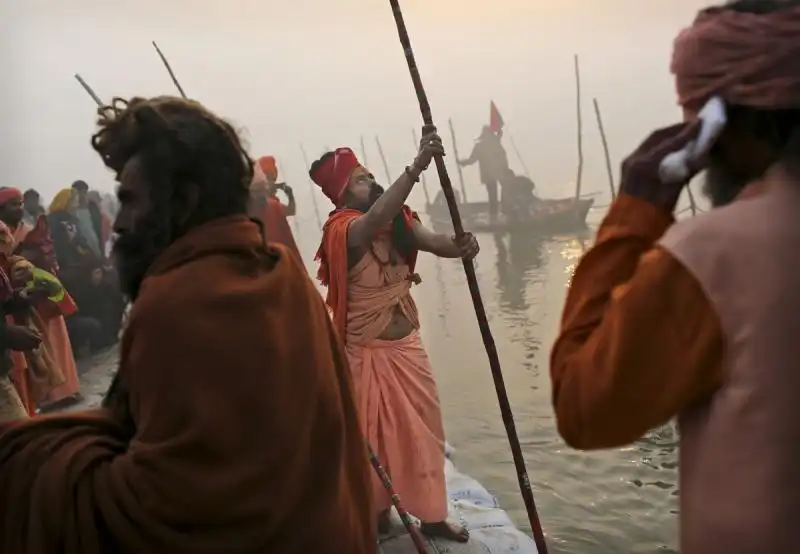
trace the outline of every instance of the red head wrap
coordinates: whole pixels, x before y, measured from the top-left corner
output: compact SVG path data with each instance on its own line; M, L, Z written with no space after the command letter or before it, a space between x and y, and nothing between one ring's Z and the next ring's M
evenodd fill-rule
M679 104L690 111L697 111L711 96L718 95L730 104L767 109L800 108L800 10L800 5L763 14L746 13L724 8L712 8L701 11L692 26L681 33L675 41L671 70L675 75Z
M266 177L274 181L277 180L278 174L278 170L276 161L275 157L271 156L263 156L258 159L258 164L260 168L263 172Z
M310 175L313 181L320 187L322 191L332 202L337 208L340 207L343 194L346 188L351 175L356 168L360 167L360 163L355 154L350 148L342 147L344 148L338 148Z
M4 205L14 200L19 200L17 201L22 202L23 198L23 194L19 189L11 187L2 187L0 190L0 206Z

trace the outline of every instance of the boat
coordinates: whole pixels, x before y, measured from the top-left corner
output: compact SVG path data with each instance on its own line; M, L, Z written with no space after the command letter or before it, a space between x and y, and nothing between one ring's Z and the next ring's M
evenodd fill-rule
M500 232L520 230L536 231L542 234L572 232L586 227L586 217L594 202L593 198L564 198L560 199L542 199L532 204L526 213L510 215L500 212L494 220L489 217L489 202L473 202L459 203L459 208L464 228L471 232ZM452 232L452 223L447 205L441 196L435 201L427 205L426 211L435 232Z
M461 522L470 532L470 540L466 543L457 543L438 539L424 538L430 553L466 554L539 554L533 539L515 527L507 513L501 508L497 499L492 495L475 479L459 471L452 461L454 450L446 444L445 473L449 504L449 520ZM393 526L391 532L379 537L378 554L417 554L417 550L393 509L392 520Z

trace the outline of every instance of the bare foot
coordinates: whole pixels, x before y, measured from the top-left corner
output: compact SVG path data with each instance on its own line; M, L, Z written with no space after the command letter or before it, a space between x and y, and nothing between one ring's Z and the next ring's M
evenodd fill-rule
M390 515L390 510L385 510L379 514L378 519L378 535L384 535L388 534L391 530L392 526Z
M422 533L428 536L442 538L463 543L468 541L469 537L469 531L465 528L459 525L445 521L433 523L423 522L421 528Z

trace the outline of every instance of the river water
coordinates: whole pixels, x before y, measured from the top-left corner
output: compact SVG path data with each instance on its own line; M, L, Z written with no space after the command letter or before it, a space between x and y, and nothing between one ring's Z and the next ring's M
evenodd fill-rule
M669 426L627 448L591 453L576 452L565 445L557 434L550 398L548 353L557 329L568 281L591 233L545 239L526 236L480 236L481 251L476 265L480 286L499 355L537 506L553 553L673 552L677 535L675 511L677 507L676 469L677 436ZM519 526L529 528L487 360L460 262L422 256L419 269L424 281L414 292L422 315L423 337L433 362L444 411L448 441L457 448L456 463L494 492Z

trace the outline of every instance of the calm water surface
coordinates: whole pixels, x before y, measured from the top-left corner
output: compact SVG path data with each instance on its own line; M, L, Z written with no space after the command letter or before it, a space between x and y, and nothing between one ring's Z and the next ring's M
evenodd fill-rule
M549 349L555 337L568 283L577 261L595 233L591 229L581 234L546 239L523 235L479 235L481 250L476 265L479 283L499 355L540 518L547 534L550 552L558 554L653 553L675 552L677 535L677 433L668 425L627 448L589 453L575 451L566 446L557 434L550 398ZM520 528L529 529L487 359L460 261L438 259L421 254L417 268L424 282L412 289L420 311L423 338L433 363L443 407L448 441L456 448L456 464L495 494ZM313 252L320 235L304 237L299 233L303 253Z

